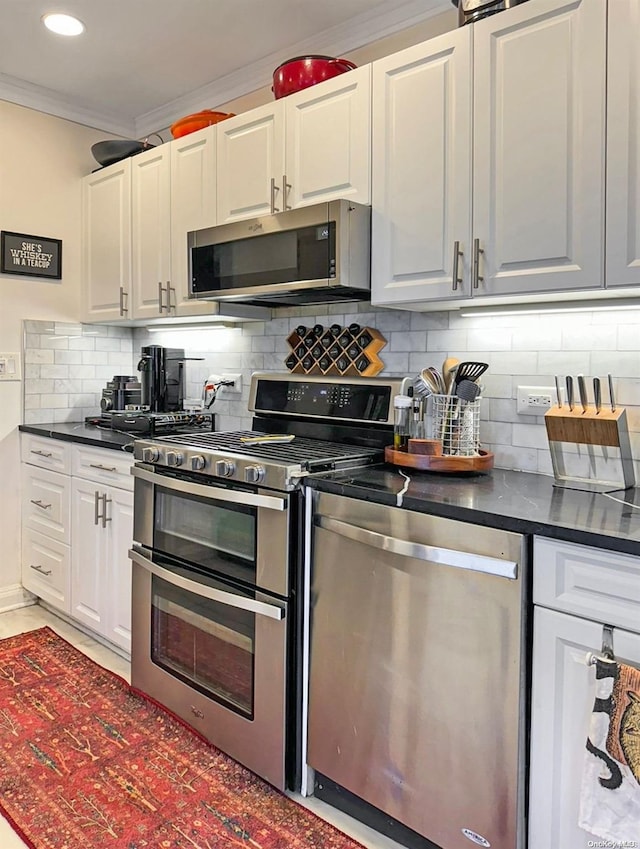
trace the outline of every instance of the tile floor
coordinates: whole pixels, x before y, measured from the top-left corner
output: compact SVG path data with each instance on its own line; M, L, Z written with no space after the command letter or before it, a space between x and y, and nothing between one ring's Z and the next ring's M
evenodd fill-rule
M130 680L130 664L122 657L38 605L34 605L0 614L0 639L48 625L70 643L103 666ZM317 814L332 823L368 849L405 849L397 843L381 835L343 813L316 799L304 799L296 794L291 794L296 800L309 808ZM16 834L0 814L0 849L26 849L26 845Z

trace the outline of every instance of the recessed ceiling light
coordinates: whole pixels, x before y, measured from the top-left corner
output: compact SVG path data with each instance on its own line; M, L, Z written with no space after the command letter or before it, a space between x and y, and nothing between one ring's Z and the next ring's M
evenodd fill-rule
M68 36L75 36L84 32L85 28L84 24L78 19L70 15L58 13L51 13L43 16L42 20L45 26L51 31L57 34Z

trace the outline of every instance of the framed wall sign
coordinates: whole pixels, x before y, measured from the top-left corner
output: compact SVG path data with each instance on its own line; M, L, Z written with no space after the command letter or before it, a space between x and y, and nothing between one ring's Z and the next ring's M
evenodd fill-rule
M59 279L62 277L62 240L6 231L0 231L0 273Z

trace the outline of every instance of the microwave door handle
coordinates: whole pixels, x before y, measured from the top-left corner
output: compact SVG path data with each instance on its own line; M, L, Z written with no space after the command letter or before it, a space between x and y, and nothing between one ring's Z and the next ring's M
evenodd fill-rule
M133 549L129 549L128 555L131 560L157 577L174 586L202 597L239 609L280 621L285 618L285 610L281 607L230 593L207 586L176 574L160 566Z
M511 579L517 579L517 566L516 562L439 547L426 545L382 534L325 516L320 516L315 518L315 525L356 542L398 555L426 561L432 563L465 569Z
M147 482L169 489L218 501L241 504L254 507L271 509L283 512L287 506L285 499L262 495L193 483L183 480L178 480L133 466L130 471L133 476Z

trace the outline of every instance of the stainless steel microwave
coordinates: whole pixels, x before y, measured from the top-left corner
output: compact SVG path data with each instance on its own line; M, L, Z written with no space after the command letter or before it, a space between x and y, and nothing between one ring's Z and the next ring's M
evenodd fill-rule
M370 247L371 207L344 200L335 200L252 219L235 222L188 233L190 263L190 298L260 304L264 306L312 305L332 301L366 300L370 298Z

